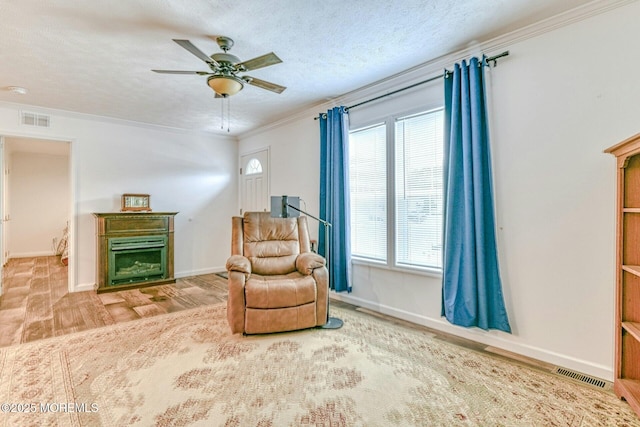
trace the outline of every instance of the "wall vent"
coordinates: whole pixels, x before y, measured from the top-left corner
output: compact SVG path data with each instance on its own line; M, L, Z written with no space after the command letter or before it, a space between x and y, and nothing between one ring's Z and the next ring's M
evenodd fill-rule
M580 382L602 389L606 389L608 390L612 388L612 384L609 382L564 368L558 367L554 371L554 373L563 376L567 377Z
M31 112L26 112L22 111L21 114L21 124L29 126L42 127L49 128L51 124L51 119L49 115L39 114Z

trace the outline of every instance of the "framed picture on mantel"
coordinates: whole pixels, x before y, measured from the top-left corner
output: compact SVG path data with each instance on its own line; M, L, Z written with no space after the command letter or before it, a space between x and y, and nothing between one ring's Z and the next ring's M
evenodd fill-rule
M150 204L150 196L147 194L123 194L121 201L121 211L151 211Z

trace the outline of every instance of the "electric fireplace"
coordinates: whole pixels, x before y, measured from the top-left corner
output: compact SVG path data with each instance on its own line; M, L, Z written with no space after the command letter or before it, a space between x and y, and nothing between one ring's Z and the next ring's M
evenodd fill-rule
M103 292L175 282L173 275L173 218L177 213L94 213L97 220L97 292Z
M147 237L133 237L113 238L109 240L109 273L108 284L112 285L162 279L166 279L166 236L151 236Z

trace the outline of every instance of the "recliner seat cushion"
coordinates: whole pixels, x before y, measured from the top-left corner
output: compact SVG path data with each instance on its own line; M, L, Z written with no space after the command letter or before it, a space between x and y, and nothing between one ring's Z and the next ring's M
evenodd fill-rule
M296 270L296 261L298 254L294 255L290 255L272 256L268 257L262 256L258 257L252 256L248 256L252 266L252 272L257 274L272 275L279 275L291 273ZM269 243L269 246L276 246L278 242L260 242L263 243Z
M316 301L317 296L316 285L315 281L312 276L306 276L299 273L293 273L283 276L270 276L268 277L252 274L245 284L245 300L247 308L262 309L269 309L295 307L310 303Z

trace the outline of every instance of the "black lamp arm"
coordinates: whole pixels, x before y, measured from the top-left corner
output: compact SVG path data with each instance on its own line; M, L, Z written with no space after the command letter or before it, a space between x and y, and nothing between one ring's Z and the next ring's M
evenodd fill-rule
M331 227L331 223L329 223L329 222L316 217L292 205L287 203L287 206L314 219L326 226Z

